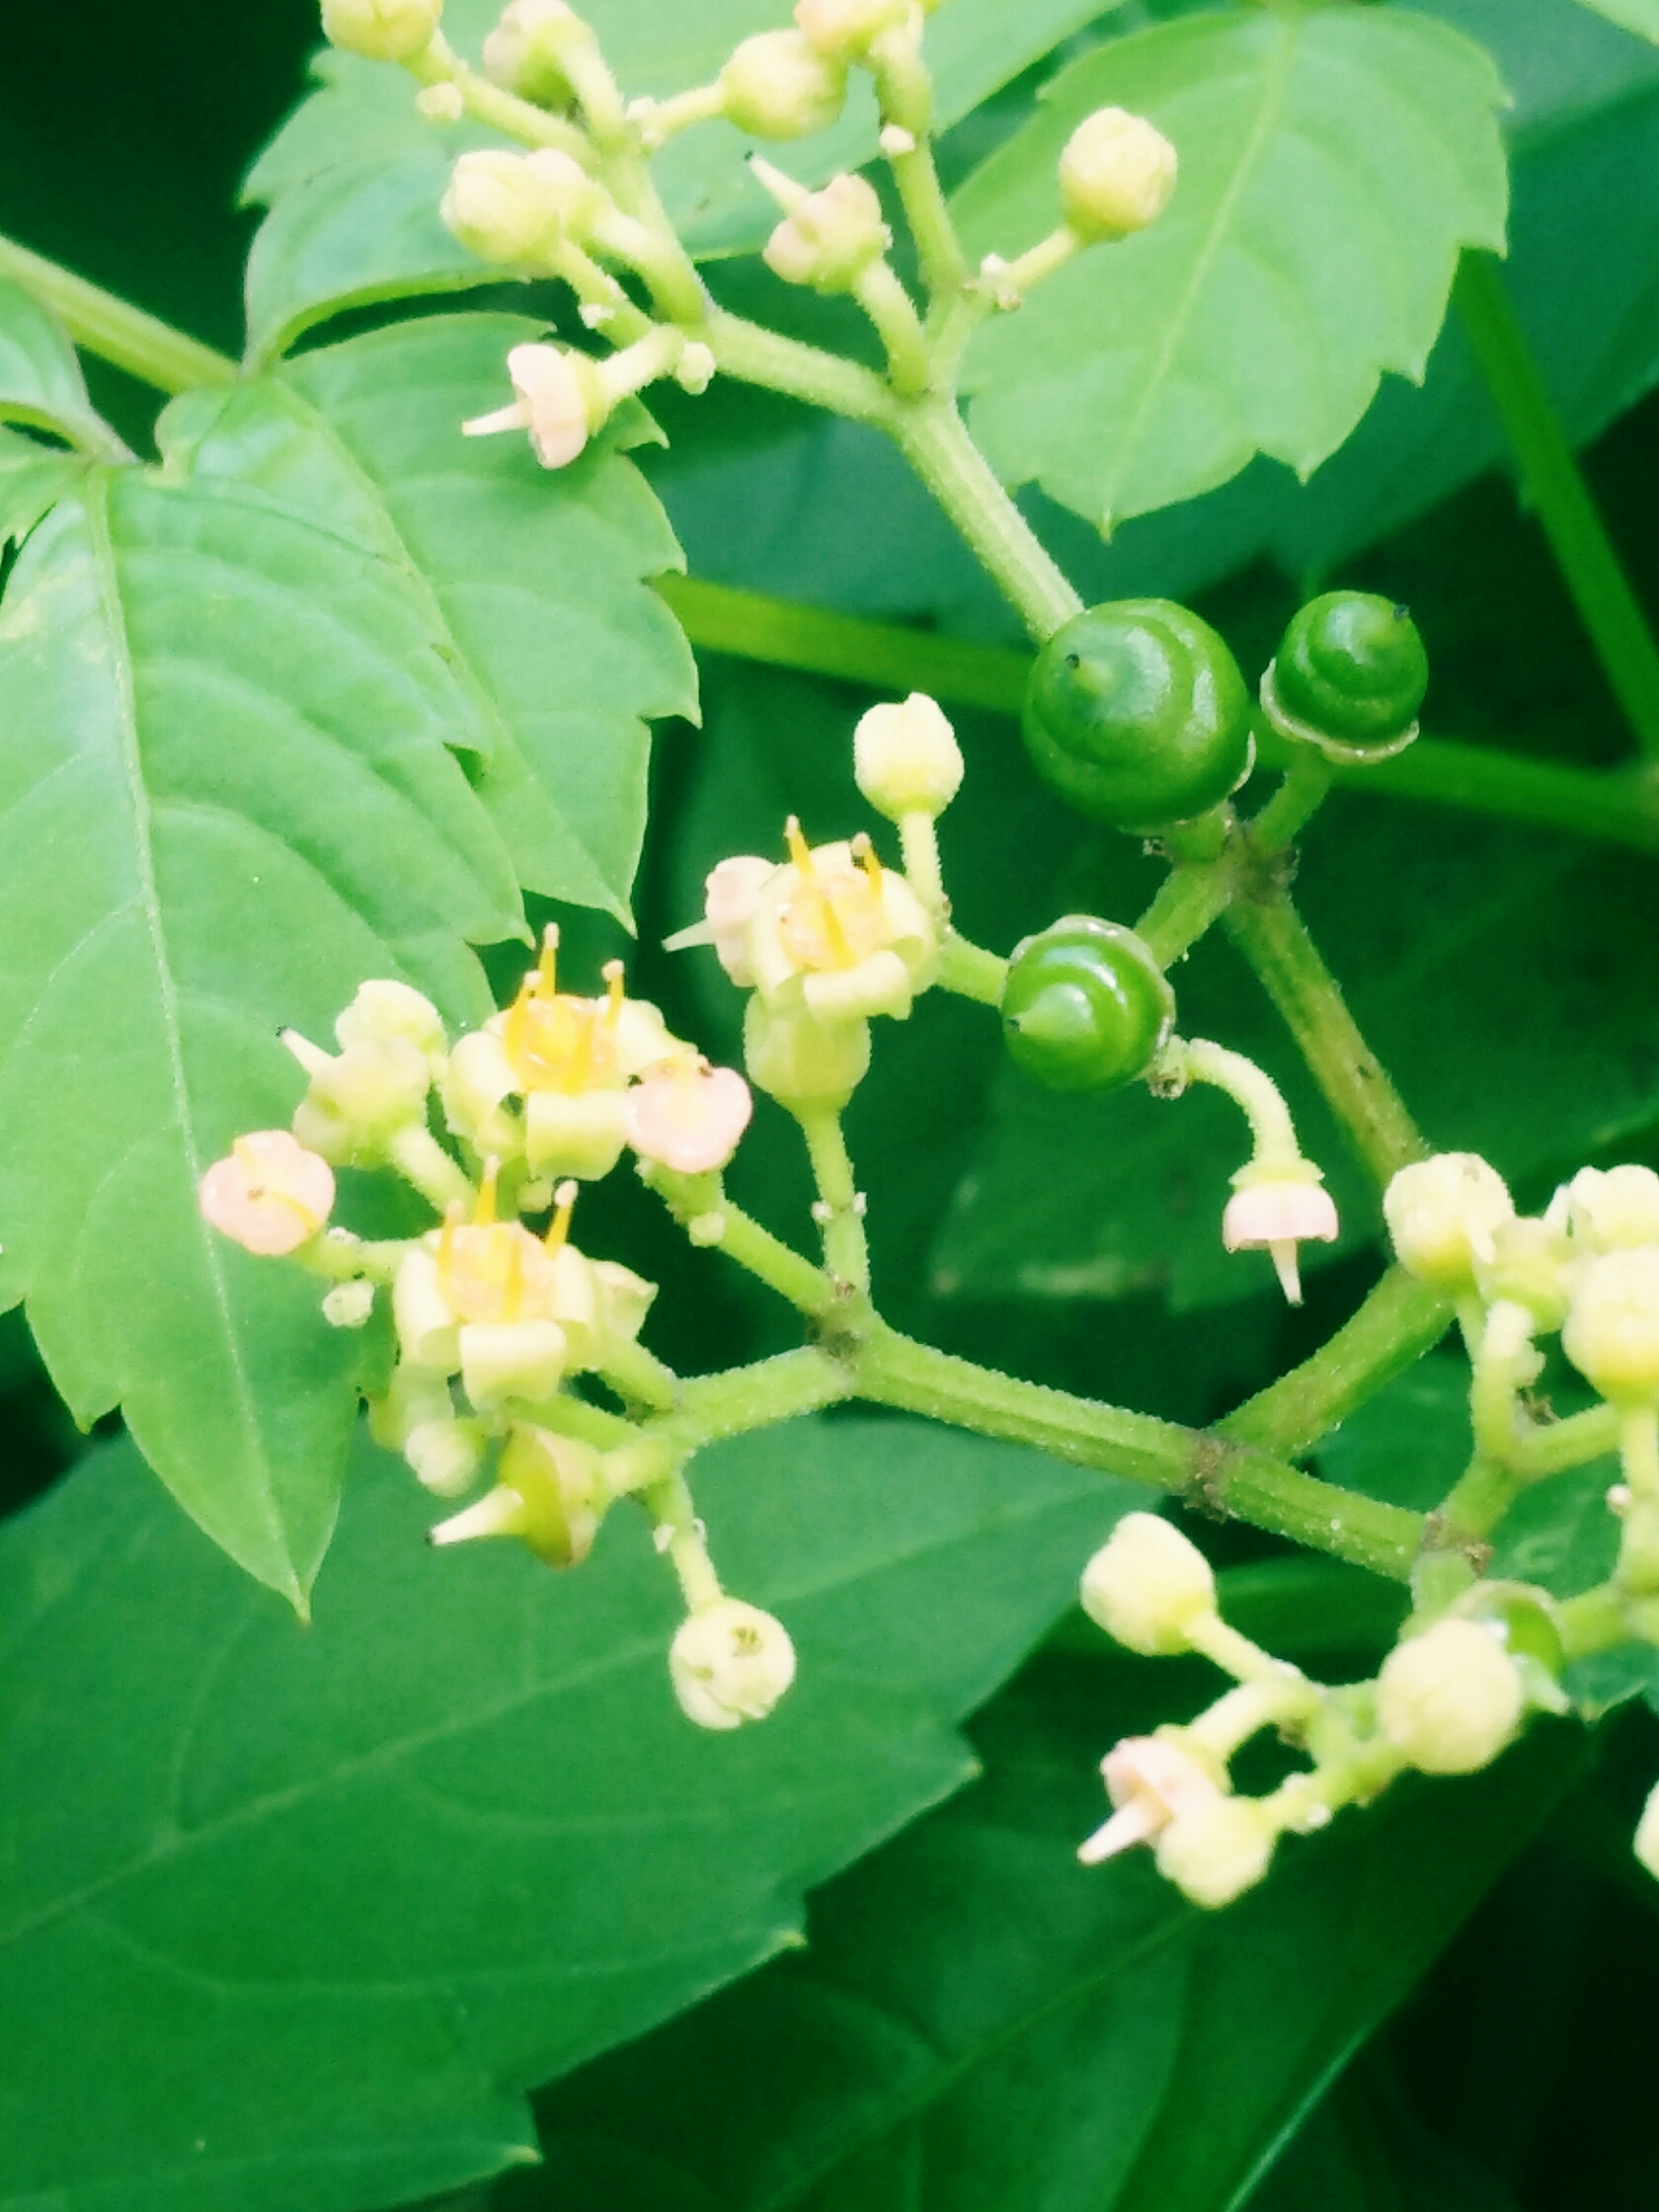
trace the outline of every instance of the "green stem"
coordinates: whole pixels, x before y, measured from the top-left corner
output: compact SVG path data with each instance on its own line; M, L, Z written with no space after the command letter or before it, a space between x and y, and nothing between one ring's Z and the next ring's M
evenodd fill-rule
M1288 895L1282 889L1264 898L1238 901L1225 912L1224 925L1278 1007L1327 1101L1361 1158L1382 1186L1402 1166L1427 1155L1428 1149L1381 1066L1359 1032L1336 984L1310 940Z
M860 1292L869 1290L868 1260L861 1203L838 1115L830 1110L799 1110L795 1113L806 1141L813 1174L824 1216L824 1248L827 1268L832 1277Z
M1229 847L1216 860L1180 863L1171 870L1135 927L1160 967L1167 970L1178 964L1224 910L1235 893L1237 878L1236 853Z
M1251 1444L1284 1456L1299 1456L1337 1426L1439 1340L1451 1320L1451 1304L1440 1292L1417 1282L1396 1265L1385 1273L1355 1314L1310 1358L1245 1402L1220 1424L1220 1433L1232 1441Z
M712 309L700 334L714 353L720 369L744 381L777 391L847 418L890 427L894 410L893 398L884 380L866 368L763 328L719 308Z
M694 1241L720 1250L811 1318L825 1318L835 1304L835 1288L824 1272L761 1226L726 1197L718 1174L691 1176L654 1165L642 1170L643 1178L663 1199L681 1226L694 1232Z
M451 1205L470 1206L477 1194L464 1172L424 1126L412 1124L395 1132L386 1145L386 1155L391 1165L442 1216Z
M640 1344L623 1341L606 1343L602 1360L595 1363L595 1372L625 1399L658 1410L669 1411L676 1406L679 1386L672 1371Z
M854 296L883 342L893 385L899 392L913 394L927 389L933 369L921 325L911 301L902 282L885 259L873 262L854 285Z
M969 435L953 400L932 397L895 411L887 425L903 452L1037 640L1043 642L1082 607L1081 599L1048 554Z
M1540 1425L1515 1442L1511 1462L1518 1476L1529 1483L1570 1469L1618 1450L1620 1418L1615 1406L1600 1403L1584 1412Z
M1612 1584L1605 1584L1560 1604L1557 1615L1565 1656L1570 1659L1588 1656L1628 1639L1631 1629L1620 1595Z
M956 291L968 276L968 267L960 245L937 173L930 141L924 137L910 152L892 155L890 165L917 255L922 281L930 299L936 300Z
M1422 1517L1329 1485L1261 1451L988 1371L912 1341L879 1323L865 1329L853 1360L857 1395L981 1433L1032 1445L1056 1457L1149 1484L1397 1580L1406 1580L1421 1540Z
M994 1007L1001 1006L1009 962L949 930L941 943L939 987L953 993Z
M1466 338L1521 466L1523 497L1536 513L1604 670L1645 754L1659 757L1659 651L1557 418L1492 256L1470 252L1462 256L1453 295Z
M814 1345L750 1365L685 1382L680 1385L680 1402L674 1413L648 1425L645 1434L662 1437L687 1452L813 1412L848 1398L854 1388L850 1372L842 1362Z
M9 240L0 238L0 275L16 281L55 315L75 344L169 395L201 386L234 382L238 372L235 362L53 263Z

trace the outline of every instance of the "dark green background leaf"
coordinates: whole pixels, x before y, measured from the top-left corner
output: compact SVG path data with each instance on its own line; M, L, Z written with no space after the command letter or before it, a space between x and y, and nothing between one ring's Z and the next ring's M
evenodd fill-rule
M0 2205L90 2212L332 2212L432 2191L529 2155L522 2090L659 2019L797 1938L801 1893L961 1783L973 1769L952 1724L987 1696L1067 1600L1079 1564L1136 1492L1034 1455L898 1422L811 1422L719 1448L695 1472L715 1553L733 1589L781 1613L801 1652L799 1683L770 1722L727 1737L695 1731L673 1706L665 1664L676 1594L640 1519L621 1509L582 1571L556 1579L514 1543L434 1554L419 1540L434 1511L397 1461L362 1450L309 1632L232 1568L155 1492L129 1448L104 1450L0 1538Z

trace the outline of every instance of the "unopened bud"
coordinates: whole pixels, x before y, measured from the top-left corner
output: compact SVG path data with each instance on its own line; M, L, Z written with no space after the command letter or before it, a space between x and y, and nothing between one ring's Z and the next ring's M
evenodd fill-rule
M338 48L380 60L403 61L425 50L437 29L442 11L442 0L322 0L322 30L327 40Z
M1446 1619L1391 1651L1378 1678L1377 1712L1383 1735L1418 1771L1444 1775L1473 1773L1491 1763L1512 1737L1524 1709L1525 1692L1519 1671L1492 1630L1464 1619Z
M1659 1243L1659 1175L1644 1165L1622 1164L1604 1171L1588 1168L1581 1170L1567 1187L1571 1233L1576 1241L1600 1252Z
M1171 1655L1189 1649L1191 1625L1215 1612L1217 1597L1214 1575L1207 1561L1192 1543L1160 1516L1137 1511L1120 1520L1107 1543L1089 1561L1081 1578L1080 1599L1087 1615L1126 1648L1147 1656Z
M915 691L902 703L882 703L865 712L854 731L854 772L859 791L875 810L894 823L912 813L937 818L955 797L964 775L964 759L952 726L933 698Z
M453 236L482 262L509 267L532 268L543 263L563 231L561 196L536 171L530 158L505 149L485 148L462 153L456 161L440 204L440 217ZM582 177L577 164L569 164Z
M1060 161L1060 181L1066 221L1073 231L1087 240L1116 240L1147 226L1163 211L1175 187L1177 168L1176 148L1148 121L1118 108L1106 108L1086 118L1069 138Z
M330 1326L352 1330L363 1327L371 1316L374 1301L374 1286L366 1280L356 1279L335 1285L324 1297L320 1304L323 1317Z
M1476 1264L1490 1264L1496 1256L1494 1230L1513 1217L1514 1208L1507 1188L1494 1169L1474 1153L1453 1152L1436 1155L1397 1171L1382 1198L1385 1221L1400 1264L1417 1279L1455 1295L1472 1289Z
M425 1488L435 1495L446 1498L461 1495L474 1481L483 1456L482 1443L471 1426L451 1418L440 1418L417 1424L409 1433L403 1446L405 1460Z
M1194 1904L1212 1910L1224 1906L1263 1878L1270 1864L1277 1838L1276 1826L1253 1799L1220 1795L1182 1810L1156 1839L1155 1856L1158 1870Z
M861 58L878 39L903 25L908 14L908 0L798 0L793 15L803 37L821 54L845 60Z
M819 52L800 31L778 30L749 38L738 45L719 76L726 118L741 130L761 139L784 141L812 135L829 127L839 116L845 97L846 67L839 54Z
M762 251L762 258L775 275L787 282L808 285L826 296L850 291L868 268L883 257L891 241L875 190L861 177L843 173L800 201L772 233Z
M1574 1285L1561 1341L1567 1357L1607 1400L1626 1405L1652 1405L1659 1397L1659 1246L1611 1252L1588 1263Z
M334 1031L342 1049L363 1042L401 1039L415 1046L432 1064L442 1063L446 1050L446 1036L437 1010L422 992L394 980L372 980L360 985L351 1004L338 1017Z
M595 49L596 41L592 29L562 0L513 0L485 40L482 57L486 74L496 83L520 97L545 106L564 106L574 97L565 66L565 58L579 48Z
M689 1615L676 1633L670 1651L670 1671L675 1697L688 1718L707 1729L726 1730L768 1715L794 1680L796 1662L792 1642L782 1624L767 1613L736 1599L723 1598Z
M744 1024L744 1060L751 1083L792 1110L813 1109L839 1111L845 1106L869 1067L871 1051L869 1025L865 1019L824 1024L807 1016L769 1011L757 991L749 1001Z
M1494 1255L1490 1263L1476 1263L1476 1283L1482 1299L1490 1304L1505 1303L1525 1308L1537 1330L1552 1331L1559 1328L1568 1305L1566 1267L1574 1256L1566 1236L1544 1220L1517 1217L1498 1224L1492 1231Z

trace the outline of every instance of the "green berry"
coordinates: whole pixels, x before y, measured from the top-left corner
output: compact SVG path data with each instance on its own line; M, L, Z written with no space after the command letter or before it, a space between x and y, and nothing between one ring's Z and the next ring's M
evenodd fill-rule
M1017 947L1010 962L1001 1007L1008 1052L1018 1067L1057 1090L1102 1089L1124 1084L1143 1074L1170 1034L1175 1012L1174 994L1146 945L1129 928L1092 916L1066 916Z
M1075 809L1134 833L1198 817L1225 799L1246 774L1251 757L1250 702L1236 664L1223 639L1202 619L1171 601L1139 598L1092 607L1070 619L1045 644L1034 666L1026 692L1023 727L1028 751L1041 777Z
M1377 594L1343 591L1322 595L1303 607L1292 619L1264 684L1264 706L1287 733L1363 750L1396 747L1411 734L1428 683L1428 663L1422 640L1406 608Z

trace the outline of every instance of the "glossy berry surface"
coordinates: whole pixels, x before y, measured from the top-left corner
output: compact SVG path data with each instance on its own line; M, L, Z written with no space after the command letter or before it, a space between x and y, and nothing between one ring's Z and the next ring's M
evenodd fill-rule
M1422 640L1407 610L1385 597L1354 592L1336 592L1304 604L1289 625L1273 667L1273 687L1282 712L1333 742L1364 748L1395 740L1414 723L1428 684L1428 663Z
M1250 702L1236 664L1224 641L1201 618L1171 601L1137 598L1088 608L1064 625L1043 647L1028 681L1023 721L1026 750L1043 780L1079 811L1135 833L1200 816L1228 796L1246 771L1250 755Z
M1176 1004L1170 987L1144 941L1124 926L1091 916L1066 916L1017 947L1011 960L1001 1007L1007 1049L1018 1067L1049 1087L1065 1091L1105 1088L1129 1082L1144 1072L1170 1033Z

